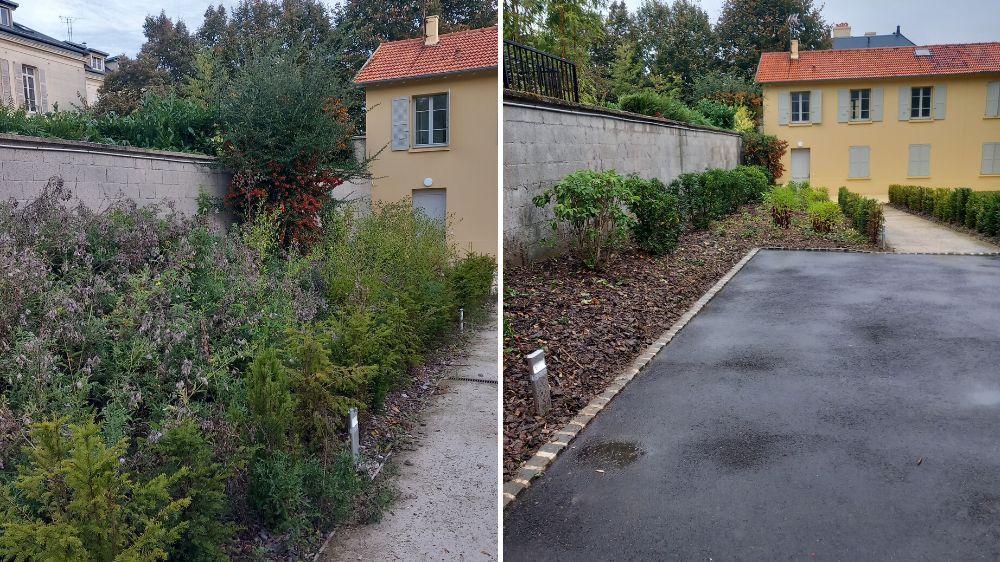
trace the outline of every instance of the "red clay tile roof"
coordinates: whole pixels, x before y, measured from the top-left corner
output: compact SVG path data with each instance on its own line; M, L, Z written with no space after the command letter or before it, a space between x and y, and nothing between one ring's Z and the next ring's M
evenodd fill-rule
M800 51L800 59L792 61L788 52L768 52L762 54L756 76L757 83L898 77L987 73L1000 73L1000 42L934 45L841 50ZM917 56L913 53L919 49L929 49L931 56Z
M354 79L355 83L362 84L397 80L494 68L498 67L498 29L493 27L441 34L437 45L425 46L423 37L397 41L381 44Z

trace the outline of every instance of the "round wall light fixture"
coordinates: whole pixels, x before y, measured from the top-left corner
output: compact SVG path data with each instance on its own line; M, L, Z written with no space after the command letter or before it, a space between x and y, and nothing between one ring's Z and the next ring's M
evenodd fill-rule
M426 187L430 187L434 184L432 178L428 177L423 180L423 185Z
M804 145L803 141L798 141L797 143L797 147L801 148L801 147L805 146Z

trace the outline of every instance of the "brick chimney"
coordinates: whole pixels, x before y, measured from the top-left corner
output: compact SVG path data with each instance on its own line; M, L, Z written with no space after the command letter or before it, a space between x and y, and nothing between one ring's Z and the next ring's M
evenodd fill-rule
M845 22L836 24L833 28L833 37L836 38L851 37L851 26Z
M425 45L429 46L438 44L439 40L438 26L439 16L434 15L432 16L427 16L425 26Z
M799 41L796 39L791 39L791 53L790 58L793 60L799 60Z

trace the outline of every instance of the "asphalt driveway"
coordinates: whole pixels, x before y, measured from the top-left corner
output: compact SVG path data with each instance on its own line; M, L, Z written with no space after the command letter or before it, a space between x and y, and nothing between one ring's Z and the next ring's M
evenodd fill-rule
M547 470L504 513L504 560L1000 560L1000 257L986 256L879 255L817 252L761 251L593 421Z

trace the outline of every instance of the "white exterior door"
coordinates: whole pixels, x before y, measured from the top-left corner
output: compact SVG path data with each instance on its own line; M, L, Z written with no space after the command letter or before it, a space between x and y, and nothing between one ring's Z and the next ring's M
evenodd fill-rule
M803 149L791 149L791 180L797 182L810 181L810 149L807 148Z
M414 189L412 193L412 198L413 208L420 211L426 216L430 218L444 223L446 219L447 208L446 203L446 189Z

